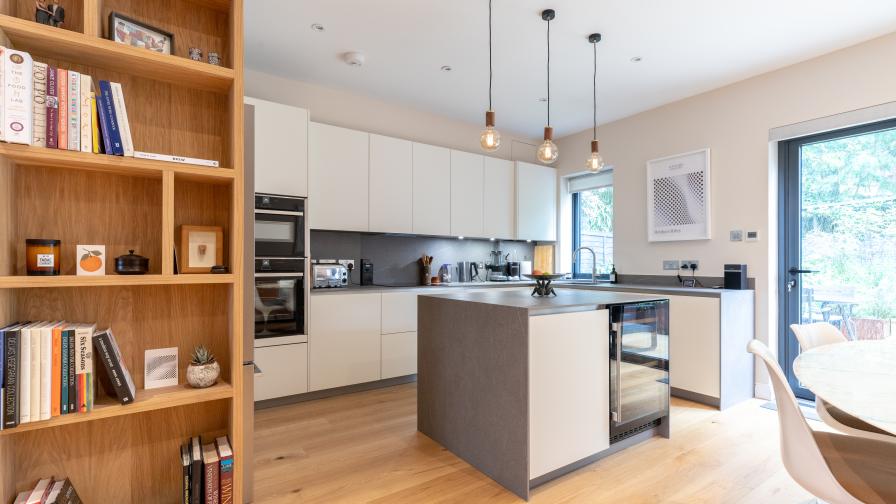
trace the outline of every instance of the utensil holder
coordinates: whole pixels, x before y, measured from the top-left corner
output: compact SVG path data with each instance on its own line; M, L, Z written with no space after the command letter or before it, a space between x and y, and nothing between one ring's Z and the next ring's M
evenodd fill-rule
M432 270L431 265L421 265L421 284L425 286L430 286L432 283Z

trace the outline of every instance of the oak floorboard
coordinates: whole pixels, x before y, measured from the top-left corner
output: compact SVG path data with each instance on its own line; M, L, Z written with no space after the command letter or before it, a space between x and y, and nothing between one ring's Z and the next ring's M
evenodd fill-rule
M464 503L519 503L523 501L416 430L416 384L409 384L257 411L255 418L255 502L261 504L307 503L373 503L377 504ZM645 503L693 504L698 503L806 503L812 497L798 486L783 469L778 449L778 428L776 412L761 408L761 400L749 401L722 412L700 404L672 398L672 439L654 438L533 490L530 503Z

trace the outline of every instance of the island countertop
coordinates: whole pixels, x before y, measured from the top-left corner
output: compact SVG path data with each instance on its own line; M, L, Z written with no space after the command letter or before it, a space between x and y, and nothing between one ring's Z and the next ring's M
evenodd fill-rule
M529 310L529 315L541 315L566 312L594 310L604 309L611 305L626 303L635 303L669 299L665 295L645 295L620 292L595 291L579 289L567 289L559 286L555 288L556 296L539 297L531 295L532 288L505 289L495 290L490 289L472 290L453 293L431 294L420 294L424 296L454 301L469 302L523 309Z

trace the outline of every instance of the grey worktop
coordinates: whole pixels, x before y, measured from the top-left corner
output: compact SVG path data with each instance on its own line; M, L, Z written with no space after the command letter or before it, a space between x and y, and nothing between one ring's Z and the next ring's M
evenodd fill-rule
M525 288L495 290L491 289L469 290L447 293L421 294L425 296L448 301L458 301L523 309L528 310L530 315L540 315L553 313L604 309L610 305L625 303L633 303L668 299L660 295L645 295L617 292L598 291L578 289L565 289L559 286L556 290L556 296L531 296L531 289Z

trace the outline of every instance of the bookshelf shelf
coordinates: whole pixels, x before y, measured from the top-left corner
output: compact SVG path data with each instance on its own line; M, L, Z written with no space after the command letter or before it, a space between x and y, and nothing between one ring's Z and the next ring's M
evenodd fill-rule
M235 73L233 69L216 66L179 57L160 54L148 50L136 48L76 32L54 28L26 20L0 14L0 30L8 37L15 48L31 52L39 56L69 60L74 62L175 84L181 86L227 94L233 85Z
M79 170L96 171L126 175L156 178L162 178L165 172L173 172L176 179L225 184L231 183L236 175L233 169L220 167L216 168L177 164L169 162L148 160L117 156L87 153L15 144L0 143L0 155L5 157L21 165L57 167Z
M121 405L107 397L102 404L96 404L94 410L86 413L79 413L64 415L47 420L22 424L14 428L0 431L0 436L9 436L37 430L92 421L119 416L176 407L186 405L232 398L234 393L232 386L227 383L220 382L214 386L203 389L195 389L185 385L147 390L138 390L134 403L129 405Z
M230 284L234 282L234 276L230 274L209 274L155 275L151 274L143 275L121 275L111 274L103 276L81 276L71 275L49 276L10 276L0 277L0 289L29 288L99 287L106 286L176 285L217 284Z

